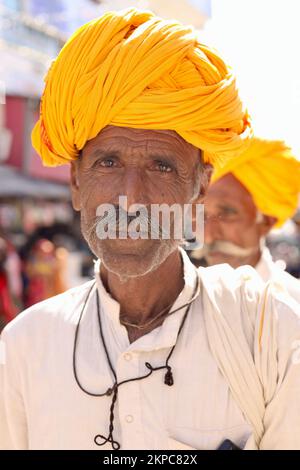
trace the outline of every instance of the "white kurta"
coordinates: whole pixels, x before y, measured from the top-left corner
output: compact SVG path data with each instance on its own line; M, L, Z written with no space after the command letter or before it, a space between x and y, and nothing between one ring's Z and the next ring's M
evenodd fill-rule
M257 272L265 283L272 279L272 280L280 282L284 286L292 297L300 303L300 280L291 275L283 269L277 263L273 261L271 254L268 248L264 247L261 257L258 263L255 268Z
M225 266L224 282L209 280L216 268L202 269L201 278L207 277L201 288L201 294L193 304L170 361L173 370L174 386L164 385L165 370L154 372L149 378L121 385L115 410L115 439L119 441L122 449L215 449L225 439L230 439L239 446L252 448L252 428L234 396L236 389L235 378L246 373L246 387L257 402L257 412L248 400L249 415L253 414L255 420L263 422L264 431L260 445L261 449L300 448L300 365L293 359L300 348L300 319L284 299L276 301L276 317L278 321L278 361L276 373L279 382L275 386L276 392L271 399L267 392L266 414L262 402L260 368L263 363L260 357L252 362L252 356L256 355L253 339L254 328L250 320L252 306L257 310L257 301L247 293L246 311L238 294L244 287L244 281L239 285L229 280L235 271ZM2 339L7 353L0 370L0 448L21 449L111 449L110 444L98 448L94 443L94 435L101 434L108 436L110 397L89 397L77 386L73 374L72 359L75 329L84 301L91 286L90 282L82 286L33 306L15 319L4 331ZM143 375L148 372L144 362L150 362L152 366L164 365L170 348L175 344L184 309L167 318L161 326L130 344L126 330L119 322L119 305L106 291L96 274L104 333L110 357L119 381ZM102 393L114 383L100 339L96 307L96 294L94 290L87 304L81 323L77 355L77 369L81 384L91 392ZM245 351L246 362L251 360L248 385L247 371L235 368L232 373L226 368L235 362L224 354L215 329L218 324L218 308L211 309L215 300L222 307L227 324L222 331L238 338L235 347ZM174 309L189 300L194 289L197 272L184 253L185 287L175 302ZM223 374L230 376L231 386ZM231 307L231 297L235 299ZM254 370L254 380L250 377Z

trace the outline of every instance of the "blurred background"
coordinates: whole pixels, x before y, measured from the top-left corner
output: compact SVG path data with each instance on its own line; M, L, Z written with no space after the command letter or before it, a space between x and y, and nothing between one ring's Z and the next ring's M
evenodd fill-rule
M78 215L72 210L68 185L69 167L45 168L31 146L30 133L39 112L39 102L43 87L43 78L51 61L57 54L70 34L79 26L108 10L134 6L150 9L162 17L178 19L199 29L205 43L215 46L235 69L242 94L252 115L257 133L269 138L284 139L300 153L300 126L299 117L300 95L300 62L299 58L300 30L299 26L300 4L299 0L130 0L0 0L0 314L0 327L22 309L90 278L93 271L93 258L81 236ZM273 232L268 240L274 258L282 261L293 275L300 278L300 213L279 231Z

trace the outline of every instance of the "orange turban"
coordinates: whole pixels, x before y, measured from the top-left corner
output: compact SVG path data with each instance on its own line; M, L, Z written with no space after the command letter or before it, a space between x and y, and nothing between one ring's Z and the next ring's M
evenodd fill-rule
M107 13L79 28L65 45L52 65L45 79L45 87L41 102L40 117L32 132L33 146L40 155L45 165L54 166L67 163L77 158L79 151L107 125L136 128L174 130L188 142L205 151L205 160L213 164L233 156L241 151L252 133L248 117L239 98L234 76L228 67L215 51L199 42L198 34L191 26L184 26L175 21L166 21L149 12L132 9Z
M288 218L293 216L297 209L299 193L300 193L300 160L294 155L289 147L282 141L265 140L258 138L253 138L251 143L247 150L238 157L229 161L221 168L216 169L212 178L212 182L215 182L228 173L232 173L244 186L252 196L257 208L264 214L272 216L278 219L276 226L281 226Z

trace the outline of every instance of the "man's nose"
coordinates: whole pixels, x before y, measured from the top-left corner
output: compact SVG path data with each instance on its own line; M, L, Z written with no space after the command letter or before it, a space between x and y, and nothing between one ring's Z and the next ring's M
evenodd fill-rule
M204 240L206 244L210 244L214 242L216 240L220 238L220 226L218 218L213 216L206 215L205 219L204 228Z
M144 178L141 170L137 168L131 168L127 169L123 177L121 186L119 189L121 195L126 197L127 206L127 210L134 204L145 204L145 205L149 202L147 197Z

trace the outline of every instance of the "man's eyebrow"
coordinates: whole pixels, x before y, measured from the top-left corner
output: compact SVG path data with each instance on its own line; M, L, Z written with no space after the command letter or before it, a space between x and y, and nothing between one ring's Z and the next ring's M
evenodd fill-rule
M114 156L120 158L120 152L119 150L109 149L101 149L97 148L93 150L92 150L89 156L89 158L105 157ZM165 160L172 160L172 162L176 162L176 156L175 154L171 152L162 153L158 152L150 152L144 157L151 159L160 160L164 161Z
M239 208L239 207L230 203L221 203L216 206L220 209L229 209L238 210Z
M147 154L147 157L158 160L163 160L168 159L175 160L176 158L175 154L170 152L170 153L149 152L151 153Z
M184 165L184 158L179 158L177 153L173 152L171 151L173 150L167 150L163 151L157 150L158 151L152 150L154 151L149 151L149 153L147 153L146 158L159 161L167 161L171 163L175 166L179 166Z
M112 149L101 149L97 148L90 152L89 158L106 157L111 156L115 156L119 157L119 152Z

